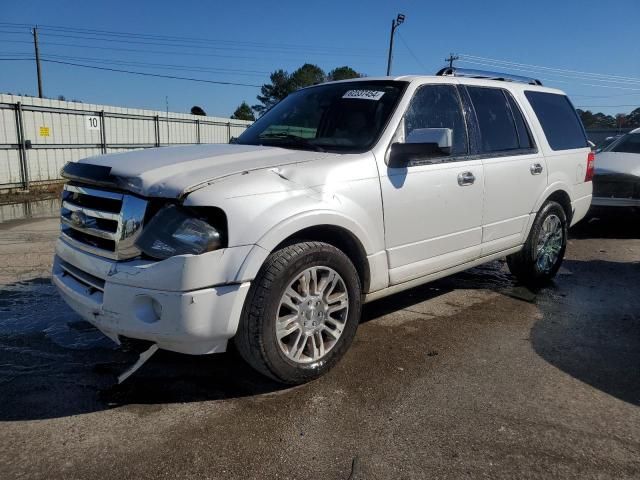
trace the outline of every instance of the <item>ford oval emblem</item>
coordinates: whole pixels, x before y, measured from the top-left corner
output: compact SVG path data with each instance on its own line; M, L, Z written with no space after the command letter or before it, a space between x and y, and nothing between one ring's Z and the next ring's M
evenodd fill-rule
M86 227L87 223L87 217L83 212L79 211L73 211L70 217L72 224L76 227L81 228Z

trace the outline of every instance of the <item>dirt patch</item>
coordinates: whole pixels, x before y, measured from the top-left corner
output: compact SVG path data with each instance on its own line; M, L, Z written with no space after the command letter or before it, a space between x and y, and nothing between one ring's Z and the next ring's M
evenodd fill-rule
M33 185L29 191L17 191L4 193L0 193L0 205L2 205L49 199L59 197L65 183L61 182L59 183L34 186Z

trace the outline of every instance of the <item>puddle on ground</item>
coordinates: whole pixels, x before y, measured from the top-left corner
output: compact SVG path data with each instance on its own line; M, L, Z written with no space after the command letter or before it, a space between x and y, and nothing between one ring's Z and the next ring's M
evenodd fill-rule
M37 218L58 217L60 209L60 200L57 196L47 199L30 201L0 205L0 223L33 218Z
M35 281L23 282L0 287L0 342L5 343L4 340L14 340L20 337L27 337L42 336L56 346L66 349L75 350L87 350L95 348L115 348L115 344L108 339L91 325L69 309L56 292L55 288L48 279L38 279ZM0 351L7 345L0 345Z

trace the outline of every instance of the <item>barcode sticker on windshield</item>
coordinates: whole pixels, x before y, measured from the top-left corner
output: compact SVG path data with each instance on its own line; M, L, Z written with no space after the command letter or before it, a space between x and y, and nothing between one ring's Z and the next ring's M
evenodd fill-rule
M381 91L367 90L349 90L344 94L342 98L361 99L372 100L377 101L381 99L385 92Z

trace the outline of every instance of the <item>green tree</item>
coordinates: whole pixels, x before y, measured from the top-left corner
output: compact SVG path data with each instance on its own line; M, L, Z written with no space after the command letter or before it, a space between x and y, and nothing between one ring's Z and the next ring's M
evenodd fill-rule
M255 116L250 106L244 101L243 101L239 107L235 111L230 118L240 120L255 121Z
M590 110L584 111L580 109L576 109L579 115L585 128L588 129L601 129L616 128L616 119L612 116L604 114L600 112L594 114Z
M316 65L310 64L304 64L304 65L292 73L290 79L292 86L295 90L306 87L322 83L326 80L326 74L321 68Z
M635 109L627 116L627 123L630 129L631 128L639 128L640 126L640 107Z
M261 104L254 105L252 108L260 115L266 111L282 99L295 90L290 79L290 75L285 71L281 69L272 73L270 76L271 84L264 84L261 88L261 94L256 97Z
M344 66L333 69L328 75L317 65L307 63L291 73L281 69L273 72L270 76L270 83L264 84L261 88L261 94L256 97L260 103L251 107L257 114L261 115L270 108L291 93L298 89L318 84L327 81L338 80L361 77L363 76L350 67Z
M363 75L357 72L349 66L342 66L332 70L328 73L327 78L330 81L334 81L343 80L362 77Z
M193 106L190 111L192 115L205 116L206 116L206 112L199 106L195 105L197 106Z

